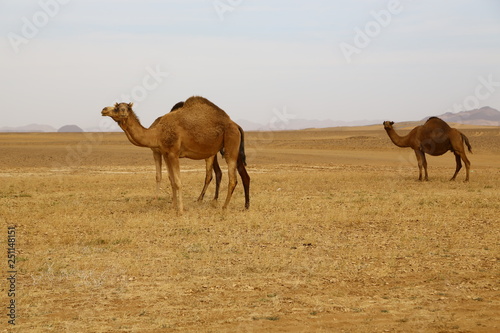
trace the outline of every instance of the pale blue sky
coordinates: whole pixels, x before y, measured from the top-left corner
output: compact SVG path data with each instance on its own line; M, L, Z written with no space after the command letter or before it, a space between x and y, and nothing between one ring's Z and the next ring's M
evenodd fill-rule
M412 120L459 109L464 106L490 106L500 110L500 1L494 0L389 0L343 1L185 0L162 1L116 0L51 0L29 1L0 0L0 53L0 95L2 102L0 127L42 123L57 127L67 124L76 124L85 128L102 126L100 109L119 100L133 101L144 125L148 125L158 116L168 112L172 105L193 95L202 95L220 106L235 120L244 119L265 124L281 109L298 118L351 121L365 119ZM358 50L346 55L346 44ZM157 71L156 80L150 74Z

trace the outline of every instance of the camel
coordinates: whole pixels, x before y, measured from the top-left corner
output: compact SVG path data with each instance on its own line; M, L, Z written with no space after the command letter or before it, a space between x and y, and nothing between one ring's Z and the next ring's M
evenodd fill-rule
M218 199L219 190L222 177L222 172L218 163L217 156L218 154L214 155L213 163L214 164L210 165L210 159L205 159L206 163L206 173L204 186L201 193L196 201L202 201L204 197L206 191L209 185L212 180L212 166L215 173L216 179L216 188L214 197L213 201ZM175 104L172 108L170 112L175 111L180 108L184 105L184 101L182 101ZM160 170L161 168L161 153L158 152L160 157ZM162 118L159 116L155 122ZM221 149L221 154L223 151ZM161 181L161 174L160 179Z
M228 191L223 209L227 208L237 183L236 170L240 175L244 187L245 199L245 208L248 209L250 204L249 193L250 178L246 170L246 159L244 149L244 130L234 122L230 118L225 112L207 99L197 96L193 96L188 99L173 112L168 113L160 118L148 129L144 128L133 110L133 103L117 103L113 106L105 107L102 111L102 116L109 116L114 119L132 140L131 142L140 146L158 150L166 162L173 193L173 205L181 214L184 209L182 198L179 158L203 159L207 161L207 174L212 172L213 163L217 153L224 148L224 157L228 166Z
M162 181L162 158L160 150L157 148L151 148L153 155L155 163L156 171L156 198L159 197L161 181ZM206 159L207 166L206 167L206 174L204 186L201 193L196 201L202 201L204 197L206 191L212 179L212 167L207 164L212 162L210 159ZM222 172L219 165L217 159L216 155L213 160L213 169L216 175L216 189L215 191L214 200L217 200L218 198L220 184L222 177ZM145 147L134 141L134 140L127 131L124 130L125 133L130 142L135 145L141 147ZM183 106L184 102L181 101L175 104L172 108L170 112L174 112L175 111ZM160 121L161 117L159 117L151 124L150 128L153 127ZM124 129L119 121L116 121L122 129Z
M411 147L414 151L418 162L419 172L419 181L422 181L422 167L425 172L424 180L428 182L427 163L425 155L426 153L433 156L439 156L449 151L454 153L456 161L456 170L453 176L450 180L455 180L456 177L462 166L461 159L465 163L466 171L466 175L465 182L469 181L469 175L470 163L465 153L463 142L467 145L469 152L472 153L471 146L467 137L455 128L451 128L446 122L439 118L435 117L430 117L423 125L415 127L410 133L402 137L397 134L393 128L394 121L383 121L384 128L394 144L399 147Z

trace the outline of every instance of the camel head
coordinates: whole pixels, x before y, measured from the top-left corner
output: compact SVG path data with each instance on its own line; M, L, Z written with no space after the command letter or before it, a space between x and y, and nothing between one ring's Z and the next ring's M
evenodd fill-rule
M110 117L117 122L121 120L126 119L132 111L132 109L133 103L115 103L115 105L106 107L101 112L102 116L108 116Z
M393 128L394 122L392 121L384 121L383 123L385 131L386 130L388 130Z

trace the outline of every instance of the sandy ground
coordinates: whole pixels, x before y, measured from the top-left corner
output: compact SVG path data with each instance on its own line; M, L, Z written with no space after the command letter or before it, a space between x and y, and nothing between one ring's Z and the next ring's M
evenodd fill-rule
M453 154L428 158L430 182L417 182L418 172L412 151L393 146L381 126L281 132L247 133L248 168L251 179L251 208L246 212L240 183L226 212L210 200L215 186L211 185L204 202L196 202L204 177L204 161L181 161L185 214L178 217L171 205L171 192L166 175L159 199L155 197L154 162L150 149L131 146L123 133L94 133L78 134L48 133L0 134L0 220L4 243L10 226L16 230L15 297L10 296L8 257L0 261L2 278L0 299L4 313L0 326L2 332L500 332L500 241L500 128L461 128L473 145L471 181L465 184L462 170L454 183L448 181L454 170ZM16 301L16 326L8 325L7 308L11 299ZM223 176L221 199L225 197L227 174Z

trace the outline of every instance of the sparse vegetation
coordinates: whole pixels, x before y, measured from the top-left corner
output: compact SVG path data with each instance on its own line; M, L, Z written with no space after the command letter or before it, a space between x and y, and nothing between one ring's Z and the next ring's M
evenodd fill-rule
M466 132L474 149L469 183L447 181L455 166L452 158L437 158L429 164L433 177L426 183L415 181L415 162L391 143L381 125L376 129L326 130L271 133L267 135L248 133L248 171L252 179L252 207L245 211L242 185L238 184L227 212L208 200L195 202L204 180L204 161L181 160L186 213L179 217L171 206L170 186L165 182L160 200L155 199L154 167L150 151L131 146L123 133L105 134L106 140L89 143L84 159L66 158L72 146L85 142L84 134L0 134L0 154L10 158L0 160L0 223L17 225L18 267L18 317L16 328L20 331L139 331L197 332L348 331L449 331L495 332L499 327L499 231L500 146L497 129Z

